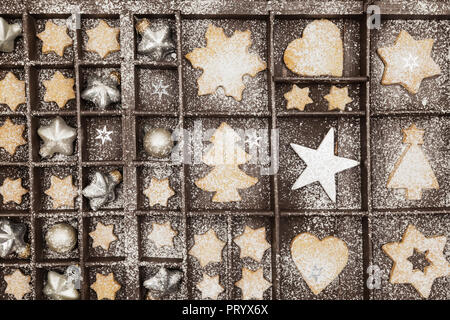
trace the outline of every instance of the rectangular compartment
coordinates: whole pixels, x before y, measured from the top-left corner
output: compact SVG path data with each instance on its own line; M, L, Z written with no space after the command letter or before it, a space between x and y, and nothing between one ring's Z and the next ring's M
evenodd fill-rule
M24 59L26 55L26 49L24 45L24 41L23 30L24 29L21 11L13 14L2 14L1 17L5 19L8 24L13 24L17 23L21 26L22 30L22 34L17 37L14 42L14 51L9 53L5 52L0 52L0 64L24 64Z
M28 140L29 135L28 130L27 118L23 116L4 116L0 114L0 127L4 126L7 119L8 119L12 122L13 128L9 133L13 130L18 130L17 132L20 133L19 130L20 128L14 126L16 125L23 126L24 129L22 133L22 136L26 143L21 145L18 145L20 142L16 140L16 136L12 139L5 139L6 145L4 146L12 147L16 146L14 154L9 153L4 147L0 147L0 161L9 163L14 162L27 162L29 159L29 147L30 143Z
M0 166L0 186L6 189L7 188L4 192L0 193L0 212L8 212L8 214L16 214L29 213L30 205L30 185L29 168L25 166ZM16 180L20 178L21 180L20 185L28 192L20 196L21 193L14 193L15 189L13 188L17 182ZM10 195L9 194L11 192L13 193L13 197L8 196L7 202L5 202L5 197L2 193ZM12 181L6 185L4 180L8 179ZM19 199L20 199L19 203L14 202ZM16 195L20 195L18 199L14 199L18 196Z
M25 72L23 68L13 68L7 67L6 62L4 65L0 63L0 78L3 82L7 74L11 72L19 81L25 81L25 91L28 85L25 80ZM25 96L25 103L22 103L16 106L16 105L11 106L7 104L1 103L0 106L0 113L23 113L27 112L27 106L26 102L27 98ZM17 96L12 96L9 98L12 104L16 97ZM3 91L1 95L8 94L8 91ZM13 109L14 108L17 110L13 111ZM15 93L17 89L13 91ZM26 90L25 93L26 95Z

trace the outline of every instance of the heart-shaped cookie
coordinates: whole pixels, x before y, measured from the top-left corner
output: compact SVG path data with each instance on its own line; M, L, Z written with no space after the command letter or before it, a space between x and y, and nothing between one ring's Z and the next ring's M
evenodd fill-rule
M341 272L346 265L348 260L348 249L346 243L340 239L332 236L327 237L321 240L309 233L301 233L294 238L291 244L291 255L304 280L315 295L317 295L335 279Z
M343 44L340 35L340 31L338 27L330 21L325 19L315 20L306 26L303 32L303 37L290 42L284 53L284 61L287 67L294 73L305 76L315 76L330 75L338 77L342 77L343 67Z

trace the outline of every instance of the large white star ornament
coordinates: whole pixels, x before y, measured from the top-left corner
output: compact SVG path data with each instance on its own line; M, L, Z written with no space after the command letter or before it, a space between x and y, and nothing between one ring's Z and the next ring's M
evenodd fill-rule
M315 182L319 182L329 197L334 202L336 202L336 191L335 174L345 170L359 165L359 162L354 160L336 156L334 154L334 128L331 128L317 149L312 149L292 143L291 146L294 150L307 165L306 169L301 174L292 187L292 190L295 190Z

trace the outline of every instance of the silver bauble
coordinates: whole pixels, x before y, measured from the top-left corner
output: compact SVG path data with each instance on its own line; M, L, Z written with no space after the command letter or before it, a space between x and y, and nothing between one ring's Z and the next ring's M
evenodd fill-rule
M68 224L64 223L59 223L52 226L47 232L45 238L46 243L48 248L53 251L57 253L65 253L69 252L75 248L77 241L77 234L75 228Z
M43 289L44 294L51 299L56 300L77 300L81 297L75 285L76 283L67 273L63 275L53 271L49 271L47 275L47 281L45 286Z
M21 35L22 31L22 27L17 23L12 24L8 24L8 23L4 18L0 17L0 51L9 53L14 51L14 42L17 36Z
M164 128L155 128L150 130L145 134L144 139L144 143L143 141L145 151L151 156L158 158L162 158L166 157L171 153L174 143L172 139L172 135L170 131Z

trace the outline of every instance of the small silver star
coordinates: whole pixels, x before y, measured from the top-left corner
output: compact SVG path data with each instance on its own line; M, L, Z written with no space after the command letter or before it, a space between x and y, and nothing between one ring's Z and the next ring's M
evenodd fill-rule
M259 142L261 138L257 135L256 131L252 131L249 133L247 133L247 138L245 142L249 145L250 148L254 147L253 146L257 148L259 147Z
M85 100L91 101L97 108L104 109L111 104L119 102L121 97L120 91L118 88L120 81L118 74L115 72L111 72L109 76L103 77L98 74L91 76L88 80L88 84L86 89L82 92L81 97Z
M159 298L171 293L177 290L182 280L183 276L183 272L179 270L169 270L165 267L161 267L157 273L153 276L146 280L143 284L145 288L152 291L152 296Z
M153 90L152 95L158 95L159 99L161 99L163 95L165 95L169 96L169 94L167 90L168 87L169 89L169 85L164 85L161 79L160 81L159 79L158 83L152 83Z
M47 275L47 282L43 290L43 293L50 298L54 300L78 300L80 297L78 290L76 290L74 282L70 278L67 274L60 274L53 271L49 271Z
M59 116L58 116L52 120L48 126L40 126L37 132L39 136L40 136L44 143L41 147L39 153L43 158L52 157L56 153L60 153L64 155L68 156L73 154L73 143L75 139L77 134L77 130L67 125L65 121Z
M14 50L14 44L15 38L21 34L22 30L21 26L17 23L13 24L9 24L6 20L1 17L0 18L0 51L5 52L13 52Z
M310 276L315 279L316 283L317 282L319 277L321 276L321 272L323 268L319 268L315 265L314 265L312 270Z
M114 132L112 131L107 131L106 125L105 127L104 125L103 129L96 129L96 130L98 134L95 138L97 141L97 139L100 140L103 146L106 141L112 141L111 137L109 136Z
M26 230L26 225L22 223L13 223L6 219L0 219L0 257L4 258L12 253L16 253L25 256L25 252L27 248L27 245L24 241L24 237Z
M89 199L89 203L92 210L96 211L106 204L106 203L114 201L116 198L115 191L115 187L120 183L122 179L122 175L119 171L115 170L106 174L96 171L93 179L89 185L82 190L82 195Z
M171 30L169 25L165 24L161 26L153 27L148 19L144 18L136 23L136 29L142 37L142 39L137 48L138 52L142 54L149 54L152 60L159 61L168 60L166 59L171 58L175 55L176 49L176 45L172 38Z

